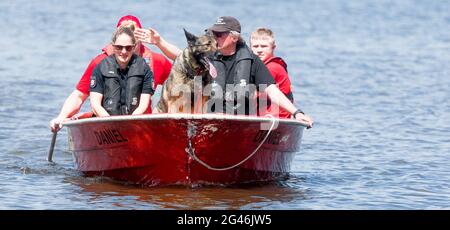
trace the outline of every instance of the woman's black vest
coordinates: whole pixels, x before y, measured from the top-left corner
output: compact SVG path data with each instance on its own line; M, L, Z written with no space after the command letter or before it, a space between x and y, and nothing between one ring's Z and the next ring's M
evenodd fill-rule
M117 63L114 55L109 56L101 63L100 68L101 73L104 79L104 89L102 105L110 115L127 115L132 114L134 110L138 107L142 91L145 74L145 68L147 65L144 59L135 54L134 53L126 70L121 71Z
M252 67L255 56L252 55L252 52L245 43L238 43L236 49L235 60L232 66L227 68L224 62L222 62L219 56L214 59L214 65L217 70L217 76L212 83L212 96L209 103L214 103L215 106L209 106L210 112L223 113L240 114L244 113L248 115L253 113L250 108L255 106L250 105L251 101L250 99L255 90L255 88L252 78L254 81L254 71ZM227 86L227 71L229 71L228 75L233 78L233 84ZM222 108L217 107L222 102Z

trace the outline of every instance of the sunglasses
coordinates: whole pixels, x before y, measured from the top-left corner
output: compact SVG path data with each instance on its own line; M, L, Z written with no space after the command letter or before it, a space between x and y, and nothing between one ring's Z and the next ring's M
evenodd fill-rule
M113 46L116 50L121 51L125 48L126 51L128 52L132 51L132 49L136 46L134 45L129 45L125 46L119 45L113 45Z
M230 33L227 31L225 32L213 32L213 33L216 38L220 38L228 35Z

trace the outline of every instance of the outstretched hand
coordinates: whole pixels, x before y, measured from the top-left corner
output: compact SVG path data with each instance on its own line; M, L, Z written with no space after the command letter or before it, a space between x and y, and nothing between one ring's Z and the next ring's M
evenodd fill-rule
M136 38L139 41L150 44L156 45L160 43L161 38L158 32L152 28L144 29L136 28L134 32L134 34Z

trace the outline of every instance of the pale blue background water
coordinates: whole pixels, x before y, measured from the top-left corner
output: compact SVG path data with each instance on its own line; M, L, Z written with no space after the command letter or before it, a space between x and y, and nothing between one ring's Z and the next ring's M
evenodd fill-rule
M1 81L0 100L0 209L450 209L450 1L446 0L385 0L235 1L196 1L192 2L160 0L152 1L17 1L1 0L0 5L0 77ZM45 162L52 133L47 128L48 121L57 114L66 96L71 92L88 63L108 41L120 16L131 13L138 16L145 27L153 26L168 40L180 47L185 47L182 27L198 35L221 15L233 15L241 21L245 39L257 26L268 26L274 30L278 44L277 53L287 61L297 104L315 119L315 127L305 132L302 150L297 154L293 164L291 177L285 181L259 186L224 188L143 188L112 183L98 178L84 178L75 171L71 155L68 151L66 129L58 135L55 156L56 166Z

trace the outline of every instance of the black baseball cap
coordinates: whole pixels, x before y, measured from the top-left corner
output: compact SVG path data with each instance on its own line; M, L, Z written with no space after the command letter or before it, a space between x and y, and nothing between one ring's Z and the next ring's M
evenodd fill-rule
M221 16L223 17L219 17L212 27L211 26L208 30L215 32L222 32L235 31L240 33L241 31L241 26L239 22L236 18L229 16Z

